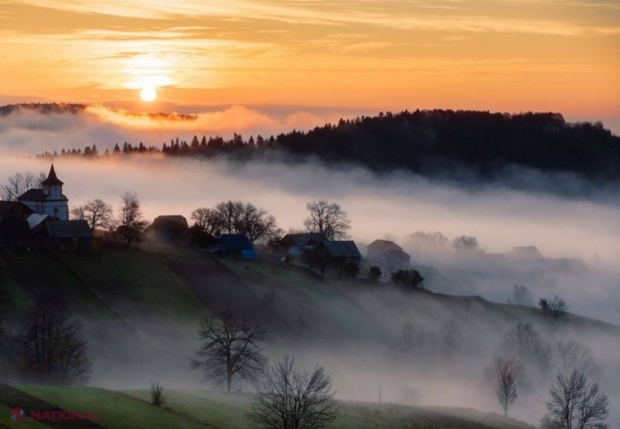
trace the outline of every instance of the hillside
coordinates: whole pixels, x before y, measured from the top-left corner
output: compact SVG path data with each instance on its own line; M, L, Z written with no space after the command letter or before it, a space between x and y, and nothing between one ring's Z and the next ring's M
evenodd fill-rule
M210 428L215 429L245 429L252 426L247 414L253 401L251 395L230 395L204 390L167 390L165 408L159 408L149 405L148 391L132 391L118 392L95 388L20 386L16 389L0 384L0 411L8 411L1 414L0 423L9 422L8 410L18 405L28 413L32 410L62 409L67 410L94 410L102 420L93 423L77 422L37 422L28 418L19 426L36 429L47 427L61 427L90 428L105 427L111 429L129 428L136 429L157 427L163 429L173 428L190 429ZM444 429L526 429L532 427L515 420L505 419L493 414L484 414L470 410L450 409L426 409L388 404L375 404L342 402L340 415L333 425L333 429L372 429L388 427L394 429L427 428Z
M23 330L23 322L34 302L52 293L63 293L70 297L79 316L84 322L84 335L94 362L91 384L114 390L144 388L150 379L161 379L169 392L171 406L186 393L170 391L178 387L196 389L201 387L199 375L189 370L189 359L197 349L196 324L200 316L229 310L266 330L265 352L271 361L284 354L294 354L302 366L311 367L320 362L333 377L339 398L354 401L377 401L377 385L383 384L383 401L428 407L434 405L468 407L491 411L497 409L492 393L480 384L484 368L498 351L504 335L517 323L530 323L551 343L563 339L575 339L587 344L594 338L605 345L600 360L615 372L613 344L619 344L620 327L573 315L554 325L535 308L495 303L477 297L455 296L422 291L405 293L388 285L341 278L323 279L303 267L287 265L265 255L258 263L213 259L210 255L187 248L174 246L146 247L144 251L111 249L90 253L65 253L9 252L4 255L0 275L2 323L7 334L19 335ZM342 419L342 427L405 427L417 411L385 405L344 404L354 424ZM533 374L540 386L523 396L516 409L519 413L535 407L534 414L520 418L539 419L544 412L544 403L538 395L548 390L549 375ZM459 350L456 356L443 351L443 331L450 320L459 326ZM19 373L18 361L3 348L2 377L16 380ZM401 354L402 338L409 325L415 338L410 355ZM453 281L454 277L439 270L435 274L442 282ZM178 405L180 411L201 420L199 414ZM452 383L449 394L440 388L445 379ZM416 393L414 397L402 395L413 388ZM239 384L238 389L248 390L251 386ZM388 425L385 419L402 422Z

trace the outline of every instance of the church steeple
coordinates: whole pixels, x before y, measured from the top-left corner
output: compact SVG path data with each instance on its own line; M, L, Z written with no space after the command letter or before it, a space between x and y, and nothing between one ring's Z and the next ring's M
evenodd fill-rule
M52 163L51 168L48 176L42 183L42 185L53 186L62 186L64 183L58 179L58 178L55 172L54 166Z
M64 196L63 197L62 190L63 182L59 180L56 174L53 163L48 176L42 183L41 181L43 194L45 195L47 200L62 200Z

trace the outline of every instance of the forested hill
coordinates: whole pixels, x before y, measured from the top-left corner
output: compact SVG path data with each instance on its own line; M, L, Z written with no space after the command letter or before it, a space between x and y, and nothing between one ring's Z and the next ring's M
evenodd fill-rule
M277 148L293 153L312 155L328 161L356 162L376 170L404 168L426 175L445 172L464 167L483 175L497 174L505 165L515 164L546 171L574 172L591 178L620 178L620 137L615 136L600 123L567 123L560 114L546 113L528 113L515 115L485 112L433 110L384 114L374 117L364 117L318 128L304 134L296 132L278 136Z
M476 111L416 110L415 112L381 113L374 117L360 117L350 120L340 120L338 124L327 124L307 132L293 131L273 137L235 135L229 140L216 136L195 136L189 141L174 139L154 147L140 143L101 142L99 152L88 147L83 151L58 149L56 153L46 153L42 156L78 155L97 156L102 154L102 146L110 154L162 153L171 156L211 157L226 154L244 159L285 154L289 159L305 161L309 155L328 163L347 163L358 164L379 172L401 169L415 172L426 176L440 176L465 171L484 178L500 177L506 166L522 166L546 172L567 172L591 179L606 181L620 179L620 137L614 135L599 122L567 123L559 113L531 113L511 114ZM58 108L46 108L36 105L38 112L58 112ZM197 116L186 116L184 120L193 121ZM68 106L69 111L75 114L76 106Z

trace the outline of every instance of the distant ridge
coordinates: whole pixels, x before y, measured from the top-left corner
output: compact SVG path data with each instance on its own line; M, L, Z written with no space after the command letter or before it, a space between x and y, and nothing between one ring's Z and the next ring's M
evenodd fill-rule
M228 140L218 136L195 136L190 141L177 138L154 146L126 142L122 148L113 146L121 142L100 142L98 156L103 155L102 146L107 143L109 154L160 153L170 156L210 157L223 155L235 157L240 160L250 160L258 157L306 163L311 157L327 164L357 164L379 173L403 170L424 176L460 180L474 178L488 183L508 177L514 181L521 181L531 187L537 187L539 178L529 172L568 174L600 183L620 184L620 137L615 135L600 122L567 123L560 113L493 113L486 111L418 110L397 113L381 113L373 117L363 116L317 127L307 132L294 130L271 137L253 136L245 138L239 134ZM0 107L0 114L5 115L18 111L27 110L42 113L66 113L80 114L90 107L83 104L21 104ZM154 114L119 111L121 115L176 121L195 121L199 116L161 113ZM91 150L78 151L71 149L64 154L94 156ZM554 188L565 188L565 182L572 177L563 177ZM64 155L59 147L56 153L41 154L47 157Z

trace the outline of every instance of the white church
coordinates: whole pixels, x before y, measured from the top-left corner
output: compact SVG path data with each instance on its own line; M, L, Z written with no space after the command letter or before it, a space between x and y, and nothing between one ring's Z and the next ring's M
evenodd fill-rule
M48 176L41 184L41 188L33 188L18 197L18 201L25 205L36 213L43 215L47 215L57 220L65 221L69 219L68 199L62 192L63 182L59 180L55 172L53 163Z

